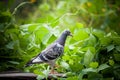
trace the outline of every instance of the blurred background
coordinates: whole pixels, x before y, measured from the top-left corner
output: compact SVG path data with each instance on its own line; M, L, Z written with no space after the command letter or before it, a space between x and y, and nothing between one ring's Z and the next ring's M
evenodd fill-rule
M62 19L62 21L59 20L57 24L67 26L73 25L76 23L81 23L87 27L92 27L104 30L104 31L108 32L111 30L113 30L117 32L118 33L120 32L119 30L120 26L119 22L120 12L120 5L119 0L103 0L99 1L95 0L70 0L72 1L66 0L67 1L62 0L56 1L58 0L51 1L53 0L18 0L20 1L14 0L2 0L0 1L1 7L1 11L5 11L8 10L12 13L19 4L25 1L31 2L30 3L23 5L17 9L16 13L15 14L16 19L18 23L22 24L29 23L37 23L46 22L50 23L50 20L54 20L59 17L61 17ZM63 19L61 16L64 16Z
M47 70L47 66L43 64L44 65L36 65L32 67L27 68L23 68L24 64L34 56L37 54L57 38L64 29L68 29L72 32L74 36L71 40L69 37L67 43L66 41L65 52L66 54L61 58L60 59L57 63L63 67L63 69L58 69L59 72L70 72L70 73L72 77L69 77L70 80L74 79L83 78L88 78L88 80L93 79L94 80L96 77L101 79L105 77L108 77L108 73L110 74L110 78L107 79L112 80L114 79L119 80L120 78L120 65L119 67L120 59L120 35L119 37L120 31L120 1L118 0L0 0L0 56L0 71L8 71L15 70L29 72L33 72L40 75L39 71ZM99 69L98 71L92 70L90 69ZM81 71L85 72L84 73L83 75ZM73 74L71 73L75 73L77 76ZM37 68L42 68L40 69L35 69ZM102 64L102 68L101 70L101 66ZM97 73L96 75L94 74Z

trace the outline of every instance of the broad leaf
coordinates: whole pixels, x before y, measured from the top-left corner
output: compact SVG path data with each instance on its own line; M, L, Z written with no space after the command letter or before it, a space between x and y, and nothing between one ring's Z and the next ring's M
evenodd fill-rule
M118 53L113 55L115 56L114 57L116 61L120 61L120 54Z
M98 62L91 62L90 65L91 68L97 68L98 66Z
M90 63L93 59L94 56L89 49L88 49L84 56L84 63L86 67L88 67Z
M74 34L74 37L73 38L78 41L80 40L84 40L88 38L89 36L87 32L85 31L87 30L80 29L78 30L76 30Z
M107 52L109 52L115 48L114 45L111 45L107 46Z
M97 71L98 69L98 72L105 69L109 67L107 64L102 64L98 67Z
M65 69L69 69L69 64L65 62L61 62L61 66L65 68Z

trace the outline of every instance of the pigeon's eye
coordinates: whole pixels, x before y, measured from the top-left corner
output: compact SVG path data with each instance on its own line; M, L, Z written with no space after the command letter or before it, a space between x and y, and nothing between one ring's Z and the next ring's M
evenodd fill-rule
M70 32L67 33L70 34Z
M65 32L68 34L71 32L67 31Z

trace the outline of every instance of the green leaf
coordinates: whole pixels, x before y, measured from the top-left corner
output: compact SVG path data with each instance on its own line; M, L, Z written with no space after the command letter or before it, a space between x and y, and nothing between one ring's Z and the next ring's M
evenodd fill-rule
M113 66L115 62L113 61L115 60L109 60L109 64L112 66Z
M120 54L118 53L113 55L115 56L114 57L116 61L120 61Z
M75 74L72 72L68 72L65 74L69 77L73 76Z
M56 41L56 37L53 35L52 34L48 41L48 44L52 43L55 39Z
M34 32L34 30L35 30L37 26L34 24L35 25L30 25L28 28L28 32Z
M105 34L105 32L103 31L94 29L92 33L93 34L99 38L103 38Z
M12 41L10 42L6 45L6 48L10 49L14 49L14 44L16 44Z
M79 80L82 80L84 75L89 73L92 72L97 72L97 69L90 68L86 68L84 69L83 69L79 75Z
M90 72L97 72L97 69L89 68L84 69L82 70L83 74L86 74Z
M48 11L50 9L50 5L48 3L44 3L40 5L39 8L45 11Z
M84 46L95 46L97 44L97 40L96 37L91 34L90 34L89 38L84 42Z
M118 45L119 44L120 46L120 36L115 32L112 31L106 35L111 38L111 41L112 39L114 43Z
M48 29L47 29L44 27L40 27L39 30L38 30L35 32L37 39L40 39L44 45L46 42L47 41L49 41L47 40L51 37L47 38L46 36L49 36L49 32ZM48 39L46 40L44 41L44 39Z
M78 80L78 76L74 76L73 77L69 77L65 80Z
M107 64L101 64L98 68L98 72L105 69L109 67Z
M83 24L81 23L76 23L76 26L79 30L79 28L83 28Z
M111 40L112 41L110 37L102 37L104 38L100 38L100 41L101 45L107 45L111 44Z
M107 52L109 52L115 48L114 45L111 45L107 46Z
M21 64L19 62L15 61L8 61L8 62L14 64L18 64L16 65Z
M42 40L43 44L47 44L47 43L52 35L52 34L49 33L45 35Z
M101 80L103 78L102 74L97 73L93 72L90 72L88 75L88 80L99 80L100 79Z
M62 61L61 64L61 66L65 68L65 69L69 69L69 64L65 62Z
M41 80L45 78L45 76L43 75L38 75L37 78L37 80Z
M92 54L93 53L94 54L96 52L95 47L90 46L86 47L79 50L84 51L90 50Z
M120 37L114 37L112 38L114 42L118 45L120 45Z
M66 61L67 61L71 59L69 55L65 55L61 57L63 58L62 59Z
M4 32L5 26L4 28L4 24L0 24L0 32Z
M116 48L115 46L116 50L120 52L120 46L116 46Z
M5 23L3 24L8 23L10 23L12 17L11 12L10 12L6 10L7 11L1 11L0 14L0 19L3 19L1 20L0 21L0 23Z
M87 32L85 31L87 30L81 29L77 30L76 30L73 37L76 41L83 40L87 39L89 36Z
M37 69L33 71L33 73L41 75L45 75L39 70Z
M78 72L82 70L84 68L82 64L78 63L73 63L75 64L70 65L71 70L74 72Z
M90 63L93 59L94 56L89 49L88 49L84 56L84 63L86 67L88 67Z
M98 66L98 62L91 62L90 65L91 68L97 68Z

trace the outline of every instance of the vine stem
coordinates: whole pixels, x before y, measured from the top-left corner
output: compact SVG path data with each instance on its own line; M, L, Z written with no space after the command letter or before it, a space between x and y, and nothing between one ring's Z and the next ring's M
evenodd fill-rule
M19 7L20 7L26 4L31 4L31 2L23 2L19 4L14 10L12 14L13 15L15 15Z

